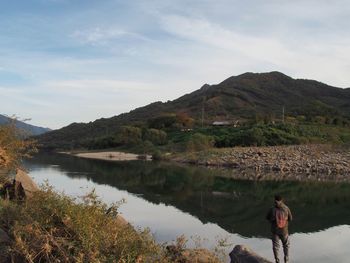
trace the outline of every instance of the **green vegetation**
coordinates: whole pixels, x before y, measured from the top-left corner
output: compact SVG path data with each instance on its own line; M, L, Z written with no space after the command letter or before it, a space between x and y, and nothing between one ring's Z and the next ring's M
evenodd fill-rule
M193 152L191 151L197 151L206 150L214 146L214 139L213 137L209 135L205 135L201 133L194 133L189 139L187 142L187 151Z
M74 123L61 129L39 136L38 139L44 149L100 149L120 147L130 151L147 152L152 153L157 150L186 150L188 141L196 133L214 137L216 147L260 145L270 145L331 142L342 143L349 141L350 113L350 89L335 88L319 82L308 80L293 79L279 72L271 72L259 74L247 73L228 79L217 85L205 85L200 89L175 100L164 103L156 102L124 114L107 119L101 119L88 123ZM237 123L236 128L230 127L212 127L212 123L219 120Z
M158 151L157 147L167 144L167 134L165 131L153 128L141 128L133 126L122 126L112 135L104 137L94 139L86 142L80 147L84 147L88 149L98 149L115 148L119 148L123 150L136 152L139 153L147 153L154 154Z
M208 129L202 130L202 133L213 136L215 140L215 146L220 148L221 147L246 146L263 146L286 145L290 145L310 143L333 143L337 144L346 143L350 143L349 137L350 133L350 129L345 127L340 127L329 125L307 124L284 124L280 123L278 124L255 124L237 128L228 128Z
M184 129L177 128L180 124L176 121L169 127L162 130L148 127L126 126L122 126L114 135L104 137L96 138L81 145L80 147L92 150L99 149L114 149L122 151L127 151L142 154L146 153L154 155L156 160L161 158L162 153L169 152L193 152L205 150L215 147L218 148L240 146L267 146L307 144L311 143L324 144L324 143L342 145L350 144L350 128L347 126L304 121L297 121L296 118L287 117L286 123L271 123L257 122L245 123L238 127L229 126L225 127L211 127Z

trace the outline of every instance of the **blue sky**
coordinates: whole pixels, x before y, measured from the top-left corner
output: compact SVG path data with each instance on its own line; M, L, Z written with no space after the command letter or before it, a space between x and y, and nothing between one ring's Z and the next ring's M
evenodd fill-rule
M0 114L16 115L22 118L31 118L30 123L51 128L59 128L74 122L88 122L103 117L110 117L156 101L170 100L200 88L204 83L215 84L233 75L249 72L281 71L293 77L315 79L337 87L350 87L350 18L350 2L343 0L334 1L316 0L249 0L243 1L225 0L61 0L0 0Z

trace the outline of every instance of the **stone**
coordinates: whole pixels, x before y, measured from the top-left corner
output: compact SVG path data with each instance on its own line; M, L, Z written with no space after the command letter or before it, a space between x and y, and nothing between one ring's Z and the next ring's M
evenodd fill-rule
M33 180L27 173L22 170L18 169L17 171L16 178L15 176L16 181L21 183L23 188L24 188L26 198L27 197L31 197L33 193L39 190L38 186L37 186Z
M10 239L8 235L4 230L0 228L0 244L9 244L11 240Z
M253 251L248 247L243 245L236 245L229 255L231 260L230 262L233 263L272 263L272 262L260 256Z
M167 256L169 256L172 262L187 263L217 263L221 262L208 250L206 249L183 249L178 247L174 245L170 245L166 247L167 251Z

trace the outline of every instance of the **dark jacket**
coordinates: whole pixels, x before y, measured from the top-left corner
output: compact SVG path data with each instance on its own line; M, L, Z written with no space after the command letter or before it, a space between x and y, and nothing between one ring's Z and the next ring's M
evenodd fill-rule
M271 231L273 234L284 235L288 235L288 222L291 221L292 221L292 215L290 209L282 202L284 201L275 201L275 205L269 209L268 214L267 212L266 218L271 224ZM288 218L288 220L286 226L282 228L278 228L276 221L276 211L277 209L281 209L287 214Z

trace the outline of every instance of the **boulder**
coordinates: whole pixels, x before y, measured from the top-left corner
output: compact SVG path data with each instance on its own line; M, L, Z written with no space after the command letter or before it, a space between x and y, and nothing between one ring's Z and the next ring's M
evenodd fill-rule
M22 170L18 169L17 172L15 179L16 181L21 183L23 188L24 188L26 198L27 197L31 197L34 191L35 192L39 190L39 188L38 187L33 180L27 173Z
M0 246L4 244L6 244L10 243L10 239L8 235L4 230L0 228Z
M246 246L242 245L236 245L229 255L231 260L230 262L233 263L272 263L272 262L260 256Z
M166 247L167 251L167 255L172 262L185 263L217 263L221 262L219 260L213 253L206 249L186 249L180 248L174 245L170 245Z
M219 260L209 251L205 249L187 249L182 252L182 255L185 260L185 262L207 263L212 263L219 262Z

